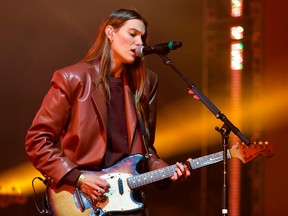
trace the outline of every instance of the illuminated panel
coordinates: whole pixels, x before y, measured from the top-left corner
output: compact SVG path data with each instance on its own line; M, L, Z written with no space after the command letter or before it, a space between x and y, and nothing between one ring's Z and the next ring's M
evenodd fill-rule
M231 69L234 70L242 70L243 68L243 47L244 47L242 43L238 42L231 44Z
M235 27L231 27L230 32L230 36L232 40L238 40L243 39L243 34L244 30L242 26L233 26Z
M234 26L230 28L231 48L231 65L230 63L231 71L231 107L234 119L237 125L237 126L241 126L241 111L240 106L242 103L241 99L242 87L242 74L241 72L243 68L243 49L244 47L241 41L244 37L244 30L242 26ZM228 202L230 206L228 207L230 216L240 216L241 189L241 165L240 161L232 160L229 167L229 179L230 183L229 192L229 198ZM231 0L231 17L241 17L243 14L243 0ZM240 141L236 136L232 135L231 138L232 143ZM239 73L234 73L235 71L239 71Z
M27 163L20 164L16 167L13 168L15 169L8 170L0 173L0 195L25 195L29 196L33 194L32 187L32 179L35 177L44 177L32 166L31 162L27 162ZM43 183L39 181L35 181L35 186L37 191L40 190L42 191L45 188Z
M243 0L232 0L231 3L231 16L234 17L239 17L243 15Z

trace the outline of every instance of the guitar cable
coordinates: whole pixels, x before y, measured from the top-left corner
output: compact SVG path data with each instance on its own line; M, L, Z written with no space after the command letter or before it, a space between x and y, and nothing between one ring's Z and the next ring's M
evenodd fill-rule
M39 180L45 185L47 185L48 181L47 179L44 179L40 177L36 177L34 178L33 178L32 182L32 186L34 194L34 204L38 212L42 215L48 216L52 216L52 214L48 208L47 203L46 196L45 192L42 196L42 206L43 206L42 210L40 209L36 200L37 200L37 194L35 189L34 182L35 180Z

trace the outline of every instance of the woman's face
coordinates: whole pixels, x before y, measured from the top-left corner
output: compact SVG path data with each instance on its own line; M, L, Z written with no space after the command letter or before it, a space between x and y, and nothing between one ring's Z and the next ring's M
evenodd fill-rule
M111 42L111 49L114 66L115 67L119 66L123 64L132 64L134 61L136 57L135 51L136 47L143 45L142 37L145 33L145 27L144 23L140 20L136 19L133 19L126 21L123 26L116 30L114 30L112 26L111 32L107 31L107 32L112 34L112 37L110 34L111 37L108 36Z

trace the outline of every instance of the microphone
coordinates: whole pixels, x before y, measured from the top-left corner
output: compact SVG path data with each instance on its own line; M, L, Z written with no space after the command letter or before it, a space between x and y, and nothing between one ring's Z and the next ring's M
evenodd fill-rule
M146 55L153 54L163 55L168 54L170 50L172 50L176 49L180 47L182 47L182 43L179 41L171 41L167 43L163 43L150 46L138 46L135 50L136 56L138 57L142 57Z

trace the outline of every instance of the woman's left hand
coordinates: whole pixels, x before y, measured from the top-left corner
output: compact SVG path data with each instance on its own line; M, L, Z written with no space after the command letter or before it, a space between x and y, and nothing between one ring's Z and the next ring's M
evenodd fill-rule
M179 179L181 180L185 180L189 177L191 173L189 169L182 164L178 162L176 164L177 167L174 174L170 179L173 181L175 181Z

